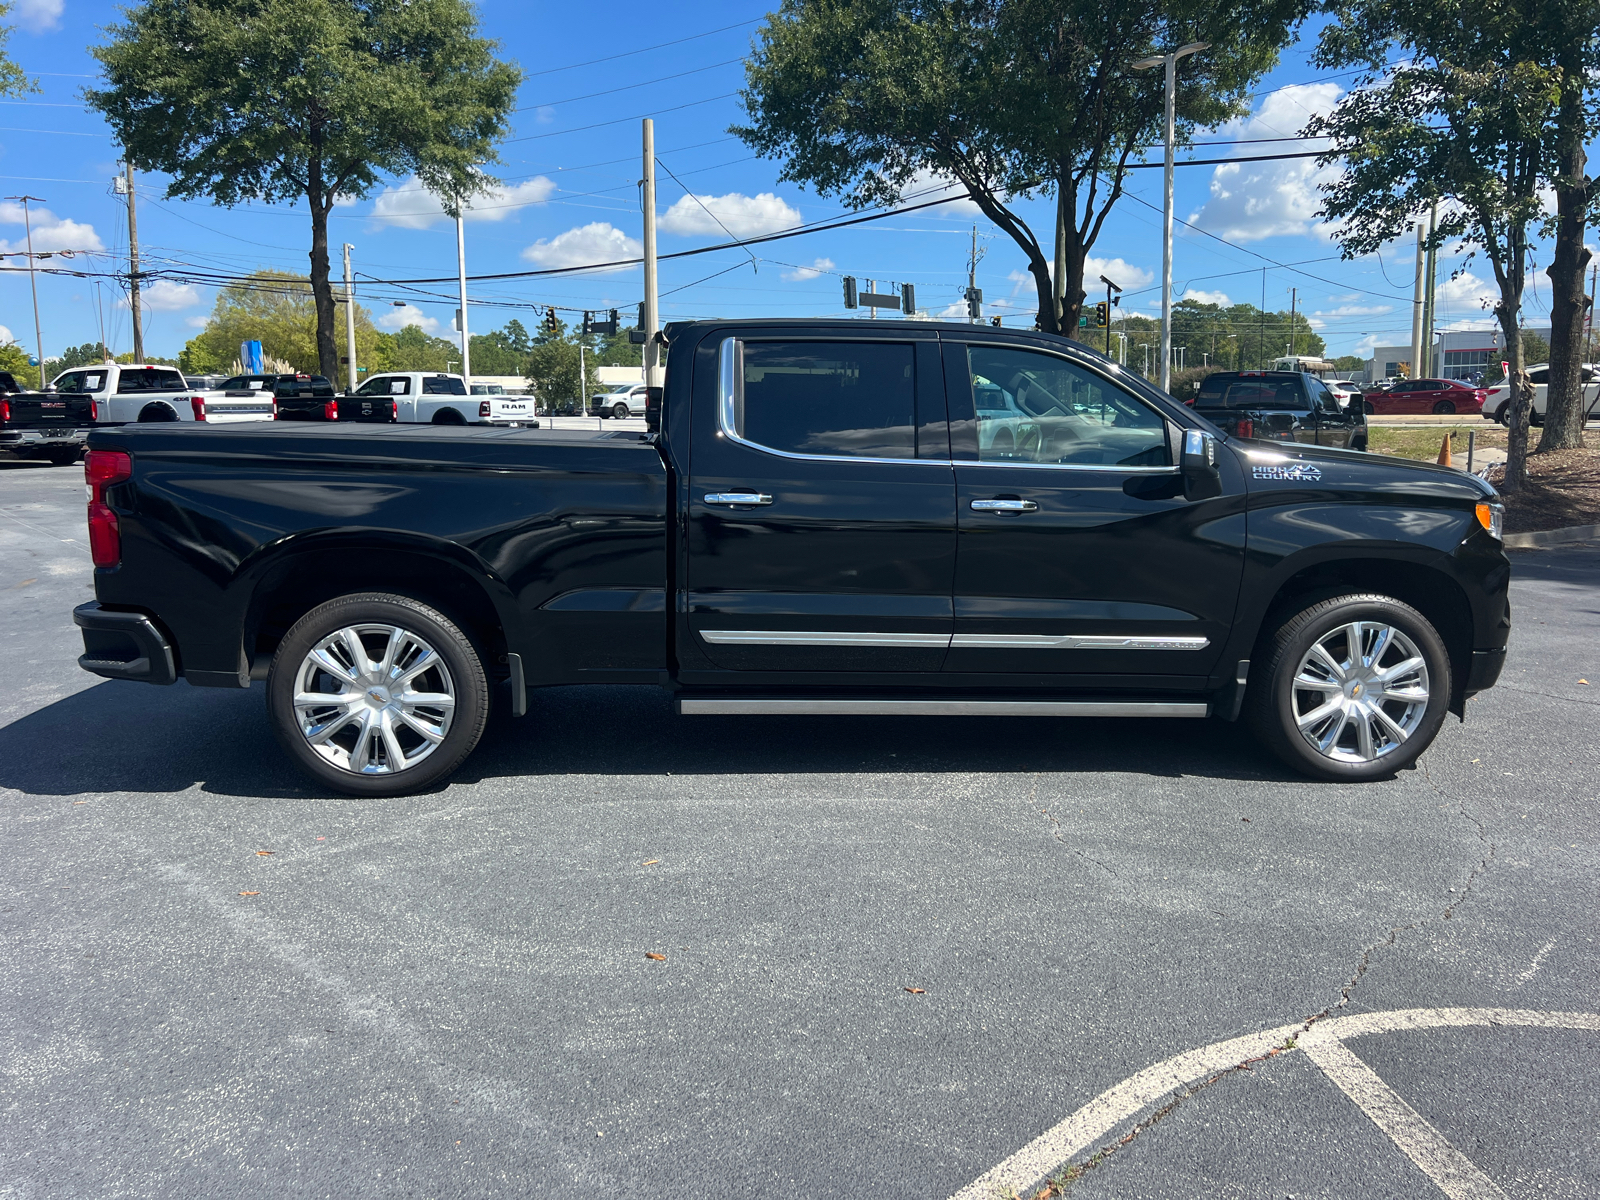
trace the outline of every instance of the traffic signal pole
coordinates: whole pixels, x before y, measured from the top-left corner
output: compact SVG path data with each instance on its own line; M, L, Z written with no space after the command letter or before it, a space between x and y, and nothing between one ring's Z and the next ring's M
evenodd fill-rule
M342 247L346 305L347 361L347 391L353 393L357 386L357 361L355 337L355 306L351 258L352 244L344 243Z
M460 307L459 328L461 340L461 362L463 379L469 395L471 394L470 339L468 328L468 307L464 241L464 225L458 204L455 218L458 254L459 300Z

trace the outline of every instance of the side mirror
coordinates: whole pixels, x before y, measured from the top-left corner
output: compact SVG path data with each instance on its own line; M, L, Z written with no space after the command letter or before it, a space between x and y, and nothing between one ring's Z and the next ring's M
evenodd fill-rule
M1190 429L1185 431L1180 459L1180 472L1183 480L1185 497L1191 501L1217 497L1222 491L1220 472L1217 466L1216 438L1202 430Z
M659 434L661 428L662 400L663 390L660 386L646 389L646 395L645 416L647 424L647 434Z

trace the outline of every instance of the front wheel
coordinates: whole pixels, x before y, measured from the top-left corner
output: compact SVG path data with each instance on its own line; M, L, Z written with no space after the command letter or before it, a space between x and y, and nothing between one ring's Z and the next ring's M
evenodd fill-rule
M630 411L626 403L619 402L613 406L612 411L613 418L619 420L627 419L630 415Z
M1259 737L1280 759L1303 773L1327 779L1354 782L1386 777L1412 764L1432 742L1442 724L1451 694L1451 670L1447 651L1435 628L1417 610L1391 597L1360 593L1319 602L1290 617L1265 639L1257 669L1251 671L1246 700L1250 722Z
M1457 411L1453 402L1441 400L1434 404L1432 411L1435 415L1444 415L1453 414Z
M1363 401L1363 410L1366 415L1375 415L1377 410L1371 402Z
M294 624L278 647L268 679L268 710L277 738L294 762L321 783L341 791L368 797L394 796L420 790L448 776L477 745L488 714L488 683L482 663L470 640L443 614L411 598L385 593L360 593L340 597L315 608Z

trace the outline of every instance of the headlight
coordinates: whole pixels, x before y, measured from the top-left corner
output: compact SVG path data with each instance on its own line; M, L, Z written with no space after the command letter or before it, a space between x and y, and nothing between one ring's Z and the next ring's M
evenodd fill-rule
M1496 540L1503 540L1504 505L1497 503L1483 502L1476 505L1476 516L1481 526Z

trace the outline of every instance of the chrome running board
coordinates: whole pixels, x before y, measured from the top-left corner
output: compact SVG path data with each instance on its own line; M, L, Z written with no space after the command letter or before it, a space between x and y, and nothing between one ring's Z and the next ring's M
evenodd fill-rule
M696 699L679 699L678 712L684 715L852 715L1109 717L1205 718L1211 709L1207 702L1135 701L1063 701L939 699L748 699L742 698Z

